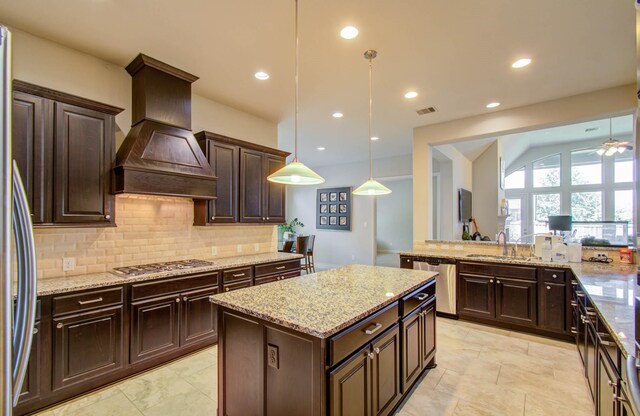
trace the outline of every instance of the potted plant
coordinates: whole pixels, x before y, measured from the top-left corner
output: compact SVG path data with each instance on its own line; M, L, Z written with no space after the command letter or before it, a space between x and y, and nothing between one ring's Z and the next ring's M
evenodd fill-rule
M304 224L297 219L299 218L295 218L287 223L279 225L278 228L279 232L281 232L284 240L288 240L293 238L296 233L296 227L304 227Z

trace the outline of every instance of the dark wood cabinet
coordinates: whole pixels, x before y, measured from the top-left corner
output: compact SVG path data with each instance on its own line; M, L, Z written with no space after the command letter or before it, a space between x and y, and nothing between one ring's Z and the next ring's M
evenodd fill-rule
M546 282L540 285L540 292L539 325L543 328L553 331L562 332L566 332L567 314L567 304L566 285Z
M247 149L240 149L240 221L247 223L260 223L265 221L266 216L264 210L264 196L265 188L264 183L266 179L263 175L265 156L263 152Z
M342 365L329 373L330 399L330 414L333 416L347 416L354 415L371 416L371 369L370 348L367 346L364 350L360 351Z
M617 376L613 365L604 351L599 351L597 355L597 376L598 374L596 405L596 415L601 416L614 416L618 415L618 399L619 377Z
M402 388L404 393L415 382L421 373L422 367L422 334L420 310L416 310L410 315L402 320L401 324L403 352L402 357Z
M17 163L24 182L35 225L40 226L52 225L72 226L77 225L108 226L114 224L113 199L111 192L111 181L115 147L115 117L122 109L19 81L14 81L12 130L14 147L13 156Z
M218 287L214 287L182 293L182 313L180 343L181 347L208 341L215 342L217 339L217 307L208 300L210 296L218 293Z
M593 325L589 323L586 324L585 343L585 359L584 363L585 367L585 373L592 397L595 399L596 395L596 385L597 381L596 379L598 364L598 357L596 339L596 331Z
M458 309L458 314L463 315L474 316L484 318L494 318L496 313L495 290L495 279L489 276L470 274L460 272L458 279L459 284Z
M132 302L131 309L130 362L136 363L175 351L179 348L180 344L179 324L180 304L179 294L172 294L147 300Z
M372 361L372 390L371 394L372 398L372 414L378 416L386 416L392 411L402 395L401 383L400 336L399 326L397 325L372 344L372 350L374 355Z
M55 391L75 385L85 383L90 380L104 376L122 369L124 364L123 355L123 305L68 315L53 318L52 357L52 390Z
M33 224L39 224L51 221L51 201L53 156L51 139L52 135L52 109L49 101L42 97L15 91L13 95L12 118L12 157L16 161L25 189L31 212Z
M112 164L115 146L114 117L100 112L63 103L55 102L54 177L54 223L113 223L112 207L113 199L110 193Z
M265 221L268 223L284 223L286 220L285 216L286 194L285 185L274 183L264 179L264 208ZM265 154L263 174L265 178L285 166L285 158L280 156Z
M42 370L40 363L42 357L41 322L36 322L34 328L31 351L30 353L28 366L21 390L19 401L20 405L23 405L40 397L42 381Z
M431 301L427 305L423 307L421 312L422 318L421 328L422 330L422 351L421 355L422 367L426 368L430 366L436 351L436 306L435 301Z
M414 267L414 260L412 257L406 256L400 256L400 267L406 269L413 269Z
M536 317L537 281L532 281L500 277L496 277L495 281L496 295L496 319L507 322L516 323L520 325L535 326L537 323Z

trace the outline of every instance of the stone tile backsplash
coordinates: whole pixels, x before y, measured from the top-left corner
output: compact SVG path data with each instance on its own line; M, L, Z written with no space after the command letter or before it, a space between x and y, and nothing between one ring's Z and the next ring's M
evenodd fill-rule
M277 251L277 227L262 225L251 226L243 225L224 225L209 227L193 227L193 200L185 198L124 194L115 197L116 228L38 228L34 230L36 245L38 278L46 278L108 271L112 268L137 264L193 258L206 259L238 255L273 252ZM62 257L74 257L76 261L75 271L62 272ZM217 254L211 254L214 246Z

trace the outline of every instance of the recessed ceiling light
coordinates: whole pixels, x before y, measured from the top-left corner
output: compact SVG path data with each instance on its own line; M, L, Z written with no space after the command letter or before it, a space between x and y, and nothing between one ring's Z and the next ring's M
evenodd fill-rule
M340 36L345 39L352 39L358 36L359 32L357 28L353 26L345 26L340 32Z
M325 150L325 147L317 147L317 150L321 151Z
M404 94L404 96L405 98L409 99L416 98L418 95L418 93L414 91L410 91Z
M259 71L255 73L254 77L260 80L266 80L270 78L269 74L263 71Z
M486 108L495 108L501 105L501 103L497 102L492 102L488 104L487 103Z
M376 141L379 140L379 137L375 136L372 136L371 139L372 141Z
M518 61L513 62L511 66L516 69L525 67L529 65L532 61L530 58L524 58L520 59L516 60Z
M339 112L336 112L332 114L332 117L337 118L341 118L343 117L343 113Z

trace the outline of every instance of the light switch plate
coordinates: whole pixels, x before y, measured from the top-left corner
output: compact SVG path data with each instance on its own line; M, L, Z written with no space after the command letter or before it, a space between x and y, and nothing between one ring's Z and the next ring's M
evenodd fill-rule
M211 254L212 256L216 256L217 254L217 248L216 246L212 246L211 249Z
M267 357L269 366L276 369L279 369L279 349L276 345L268 344L268 353Z
M241 253L242 251L242 245L238 244L237 247L237 253Z
M75 269L76 265L76 259L71 257L63 257L62 268L63 268L63 272L69 271L73 271Z
M255 252L259 252L260 248L259 243L254 243L254 250Z

